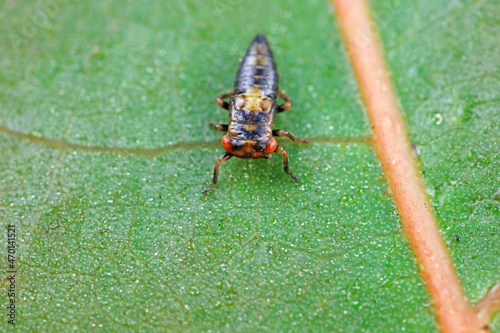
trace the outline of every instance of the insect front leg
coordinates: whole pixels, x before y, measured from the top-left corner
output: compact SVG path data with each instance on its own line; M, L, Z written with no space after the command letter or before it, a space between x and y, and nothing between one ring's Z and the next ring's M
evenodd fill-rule
M292 177L297 183L299 180L299 178L294 174L289 171L288 159L288 155L285 149L282 147L278 145L276 148L275 152L278 153L283 154L283 158L284 168L285 173Z
M303 142L309 144L310 144L310 140L309 139L299 138L296 137L291 133L287 131L279 129L274 129L276 130L272 130L272 135L275 136L281 137L285 137L285 136L291 139L292 141L297 142Z
M279 97L286 101L285 102L283 105L279 105L277 109L277 113L282 112L289 110L292 106L293 103L292 102L291 98L283 92L282 91L278 91L278 97Z
M223 163L230 159L233 156L228 152L226 152L220 157L216 163L214 168L214 172L212 184L208 186L204 191L203 189L203 194L205 194L205 195L211 190L213 186L215 186L218 180L219 170L219 165Z
M217 131L220 131L227 132L228 130L229 125L211 121L209 124L212 127Z
M224 100L225 99L232 97L234 94L233 90L229 92L223 93L218 96L216 100L217 105L224 109L229 110L229 103Z

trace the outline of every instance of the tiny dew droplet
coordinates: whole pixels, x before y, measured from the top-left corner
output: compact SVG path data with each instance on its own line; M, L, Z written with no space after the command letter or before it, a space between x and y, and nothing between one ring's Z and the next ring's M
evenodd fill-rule
M433 120L436 125L440 125L443 121L443 116L439 113L434 113L433 116Z

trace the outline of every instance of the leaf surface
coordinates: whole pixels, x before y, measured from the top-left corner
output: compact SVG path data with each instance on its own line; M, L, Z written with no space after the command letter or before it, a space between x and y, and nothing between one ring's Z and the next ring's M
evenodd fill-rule
M16 224L19 255L17 330L26 331L102 330L107 331L291 331L428 332L437 330L432 305L401 227L396 208L373 148L362 139L372 134L331 9L326 2L274 1L231 2L89 1L83 3L5 2L0 5L1 46L0 143L1 221ZM430 29L417 18L418 11L408 4L374 2L376 16L388 10L394 14L386 25L379 22L394 79L413 139L421 151L422 171L467 296L477 301L498 277L498 181L498 148L494 133L498 131L498 109L493 102L498 85L492 66L470 52L458 20L440 29L435 24L431 43L418 30ZM289 153L291 170L302 179L298 185L283 172L281 159L249 161L234 159L221 166L220 182L205 199L200 192L210 181L214 162L224 152L218 143L222 134L207 128L209 120L227 121L227 111L217 108L214 101L218 93L231 89L240 57L256 33L267 35L280 71L280 86L295 100L293 109L277 117L276 127L313 140L312 146L282 142ZM485 4L472 3L465 19L477 30L490 15ZM499 53L492 34L486 28L477 40L493 58ZM473 54L468 65L478 81L471 81L458 64L461 56ZM425 42L444 54L454 49L454 56L436 58ZM443 64L452 63L457 76L449 73ZM3 305L8 301L5 285L0 295ZM413 33L422 43L404 42ZM436 8L445 16L455 8ZM439 77L434 86L427 83L432 75ZM417 63L404 56L406 52L416 55ZM444 119L437 125L436 109ZM413 19L402 21L400 12Z
M376 1L374 5L375 18L380 26L390 68L393 72L394 83L406 118L411 138L421 161L421 169L444 239L448 246L465 293L472 303L478 302L499 280L500 262L499 174L500 168L499 130L500 116L498 105L500 84L498 64L500 60L500 49L493 33L498 26L497 15L500 11L500 7L497 3L485 1L463 1L444 5L426 1L413 4L403 4L397 1L386 2ZM493 324L493 331L500 330L498 314Z

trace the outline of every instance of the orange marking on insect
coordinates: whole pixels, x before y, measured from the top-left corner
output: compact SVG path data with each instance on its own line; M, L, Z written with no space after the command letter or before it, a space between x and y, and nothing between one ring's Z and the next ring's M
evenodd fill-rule
M258 128L257 127L256 125L247 124L249 125L245 125L243 126L245 130L249 131L253 131Z
M262 44L258 44L256 48L257 53L260 54L264 54L264 55L268 53L269 51L268 52L268 47L266 45Z
M262 111L265 112L269 112L271 109L273 103L269 100L264 100L262 101L260 106Z
M247 97L260 98L265 97L264 93L261 89L256 86L254 86L250 89L246 89L244 93L245 97Z
M261 106L262 99L260 98L247 97L245 100L245 109L252 111L262 111Z
M268 56L260 55L260 54L256 56L257 62L257 64L265 66L267 66L269 63L270 58Z
M239 96L235 98L234 104L236 109L238 110L242 110L245 106L245 99Z
M231 140L227 134L222 137L221 142L223 147L226 151L230 152L232 147L232 143Z
M273 153L276 150L277 146L277 142L275 138L271 138L266 144L266 155Z

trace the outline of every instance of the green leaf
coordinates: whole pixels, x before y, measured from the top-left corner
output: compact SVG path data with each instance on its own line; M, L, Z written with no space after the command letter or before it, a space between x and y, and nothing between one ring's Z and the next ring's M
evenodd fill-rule
M424 332L437 331L432 304L401 226L394 201L372 147L362 139L372 133L328 2L223 1L217 2L105 1L70 2L61 0L0 3L1 48L0 69L1 222L17 226L18 264L16 328L21 331L251 331ZM421 150L422 170L447 242L467 295L475 302L498 278L498 113L495 100L498 89L498 47L495 42L493 4L464 3L458 7L378 1L373 4L375 17L389 11L389 19L378 21L413 142ZM281 158L252 161L233 159L221 166L220 182L205 199L200 192L210 181L214 163L223 151L218 142L222 134L208 128L209 120L227 121L227 113L213 103L219 93L231 89L239 60L256 33L264 33L270 41L280 72L280 86L294 99L294 108L277 117L276 127L313 140L311 146L280 141L290 154L290 169L302 179L298 185L283 172ZM481 32L473 41L482 51L478 52L469 44L468 31ZM1 305L8 302L6 283L0 292ZM9 326L3 316L2 329ZM0 267L7 271L5 258Z
M500 263L500 204L500 157L499 136L500 128L499 95L500 85L498 64L500 60L500 49L494 32L499 26L498 15L500 8L498 3L483 1L465 1L443 4L426 1L413 4L403 4L397 1L389 2L376 1L375 14L386 46L388 62L393 72L394 81L402 107L405 112L411 138L420 154L422 173L442 231L466 295L475 304L499 281ZM500 331L500 315L493 323L493 331Z

